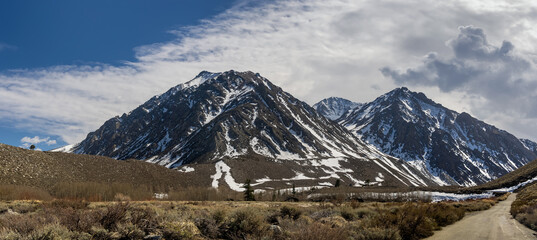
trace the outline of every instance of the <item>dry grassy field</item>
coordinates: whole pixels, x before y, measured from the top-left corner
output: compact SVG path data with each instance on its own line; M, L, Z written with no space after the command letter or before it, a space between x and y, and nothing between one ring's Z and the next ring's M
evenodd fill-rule
M457 221L467 212L487 209L494 205L501 198L459 202L430 203L422 202L360 202L356 201L298 202L258 201L254 202L238 201L131 201L91 202L76 200L56 200L42 201L34 200L0 201L0 239L7 239L236 239L419 239L432 235L433 231ZM115 196L119 200L127 196Z

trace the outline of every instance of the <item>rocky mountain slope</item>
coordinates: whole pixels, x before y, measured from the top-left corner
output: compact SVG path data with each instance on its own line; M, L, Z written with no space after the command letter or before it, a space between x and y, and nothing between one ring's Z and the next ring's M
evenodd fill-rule
M520 139L520 140L527 149L535 153L536 155L537 153L537 143L532 141L528 139Z
M430 185L435 183L405 162L382 153L370 145L364 143L345 128L319 114L310 106L294 97L258 74L247 72L228 71L223 73L202 72L192 80L172 88L164 94L154 97L129 113L111 119L80 143L62 150L77 153L100 155L121 159L135 158L196 174L198 166L211 163L215 170L207 179L212 179L211 186L225 185L239 192L241 183L250 178L256 188L268 189L288 187L292 185L321 187L332 186L336 179L341 179L344 184L359 186L364 184L402 186Z
M353 109L346 115L341 117L337 121L365 141L375 146L383 152L406 161L424 174L429 176L439 184L454 184L470 186L486 182L512 171L537 158L536 152L530 151L534 143L527 141L521 141L511 134L474 118L466 113L458 113L432 101L422 93L413 92L405 88L398 88L360 107Z
M331 120L336 120L349 113L350 110L357 108L362 106L364 104L353 102L349 100L337 97L331 97L322 100L312 106L315 109L322 115L326 117Z

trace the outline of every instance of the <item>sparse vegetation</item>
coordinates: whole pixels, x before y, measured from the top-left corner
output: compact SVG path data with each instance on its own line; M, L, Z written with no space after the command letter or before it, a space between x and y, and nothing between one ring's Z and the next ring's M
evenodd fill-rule
M7 201L0 203L0 239L188 239L419 239L432 235L433 231L456 221L463 217L465 212L482 208L474 206L491 206L497 200L480 200L461 202L433 203L407 202L367 202L347 201L337 204L326 202L309 202L287 203L280 202L216 201L143 201L91 202L80 200L55 200L51 201ZM115 200L125 200L123 195Z
M534 230L537 230L537 183L533 183L522 190L517 194L516 200L512 203L511 208L511 213L513 217L521 223Z

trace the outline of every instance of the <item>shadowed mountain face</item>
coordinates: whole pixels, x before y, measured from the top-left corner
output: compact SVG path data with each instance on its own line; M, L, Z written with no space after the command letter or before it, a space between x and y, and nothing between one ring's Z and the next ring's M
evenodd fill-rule
M160 96L156 96L129 113L109 120L97 130L89 134L85 140L69 149L62 149L70 152L109 156L118 159L134 158L174 168L189 164L188 169L195 169L197 164L214 164L216 170L212 185L218 187L218 179L224 176L228 186L232 188L238 186L234 179L242 181L249 177L258 188L276 183L286 185L298 181L309 182L298 185L328 186L337 179L343 180L344 184L359 186L368 182L379 185L427 185L435 184L405 162L382 153L370 145L364 143L345 128L319 114L316 110L291 95L258 74L247 72L228 71L223 73L203 72L189 82L176 86Z
M474 185L486 182L512 171L537 158L535 151L535 143L528 141L524 142L507 132L478 120L466 113L458 113L442 106L429 99L422 93L416 93L404 88L398 88L384 95L371 102L351 110L337 121L363 140L375 146L383 152L406 161L439 184L445 184Z

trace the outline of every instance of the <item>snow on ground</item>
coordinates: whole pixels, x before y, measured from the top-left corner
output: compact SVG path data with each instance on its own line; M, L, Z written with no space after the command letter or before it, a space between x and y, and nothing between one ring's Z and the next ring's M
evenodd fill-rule
M222 161L220 161L215 164L216 172L215 174L210 176L213 180L212 183L212 187L214 188L218 188L219 186L219 181L222 177L223 175L225 181L232 190L237 191L243 191L242 184L237 183L231 174L231 169L227 164Z
M70 144L72 145L67 145L63 147L57 148L49 151L52 152L62 152L71 153L73 148L75 147L75 144Z
M494 192L512 192L519 188L524 186L535 181L537 181L537 176L524 182L518 184L514 186L506 188L502 188L491 190L489 191Z
M178 170L180 172L186 173L190 172L194 172L195 170L194 168L187 166L185 166Z
M296 172L295 171L296 175L296 176L292 178L283 178L282 181L286 181L299 180L315 180L315 178L307 177L304 173Z

